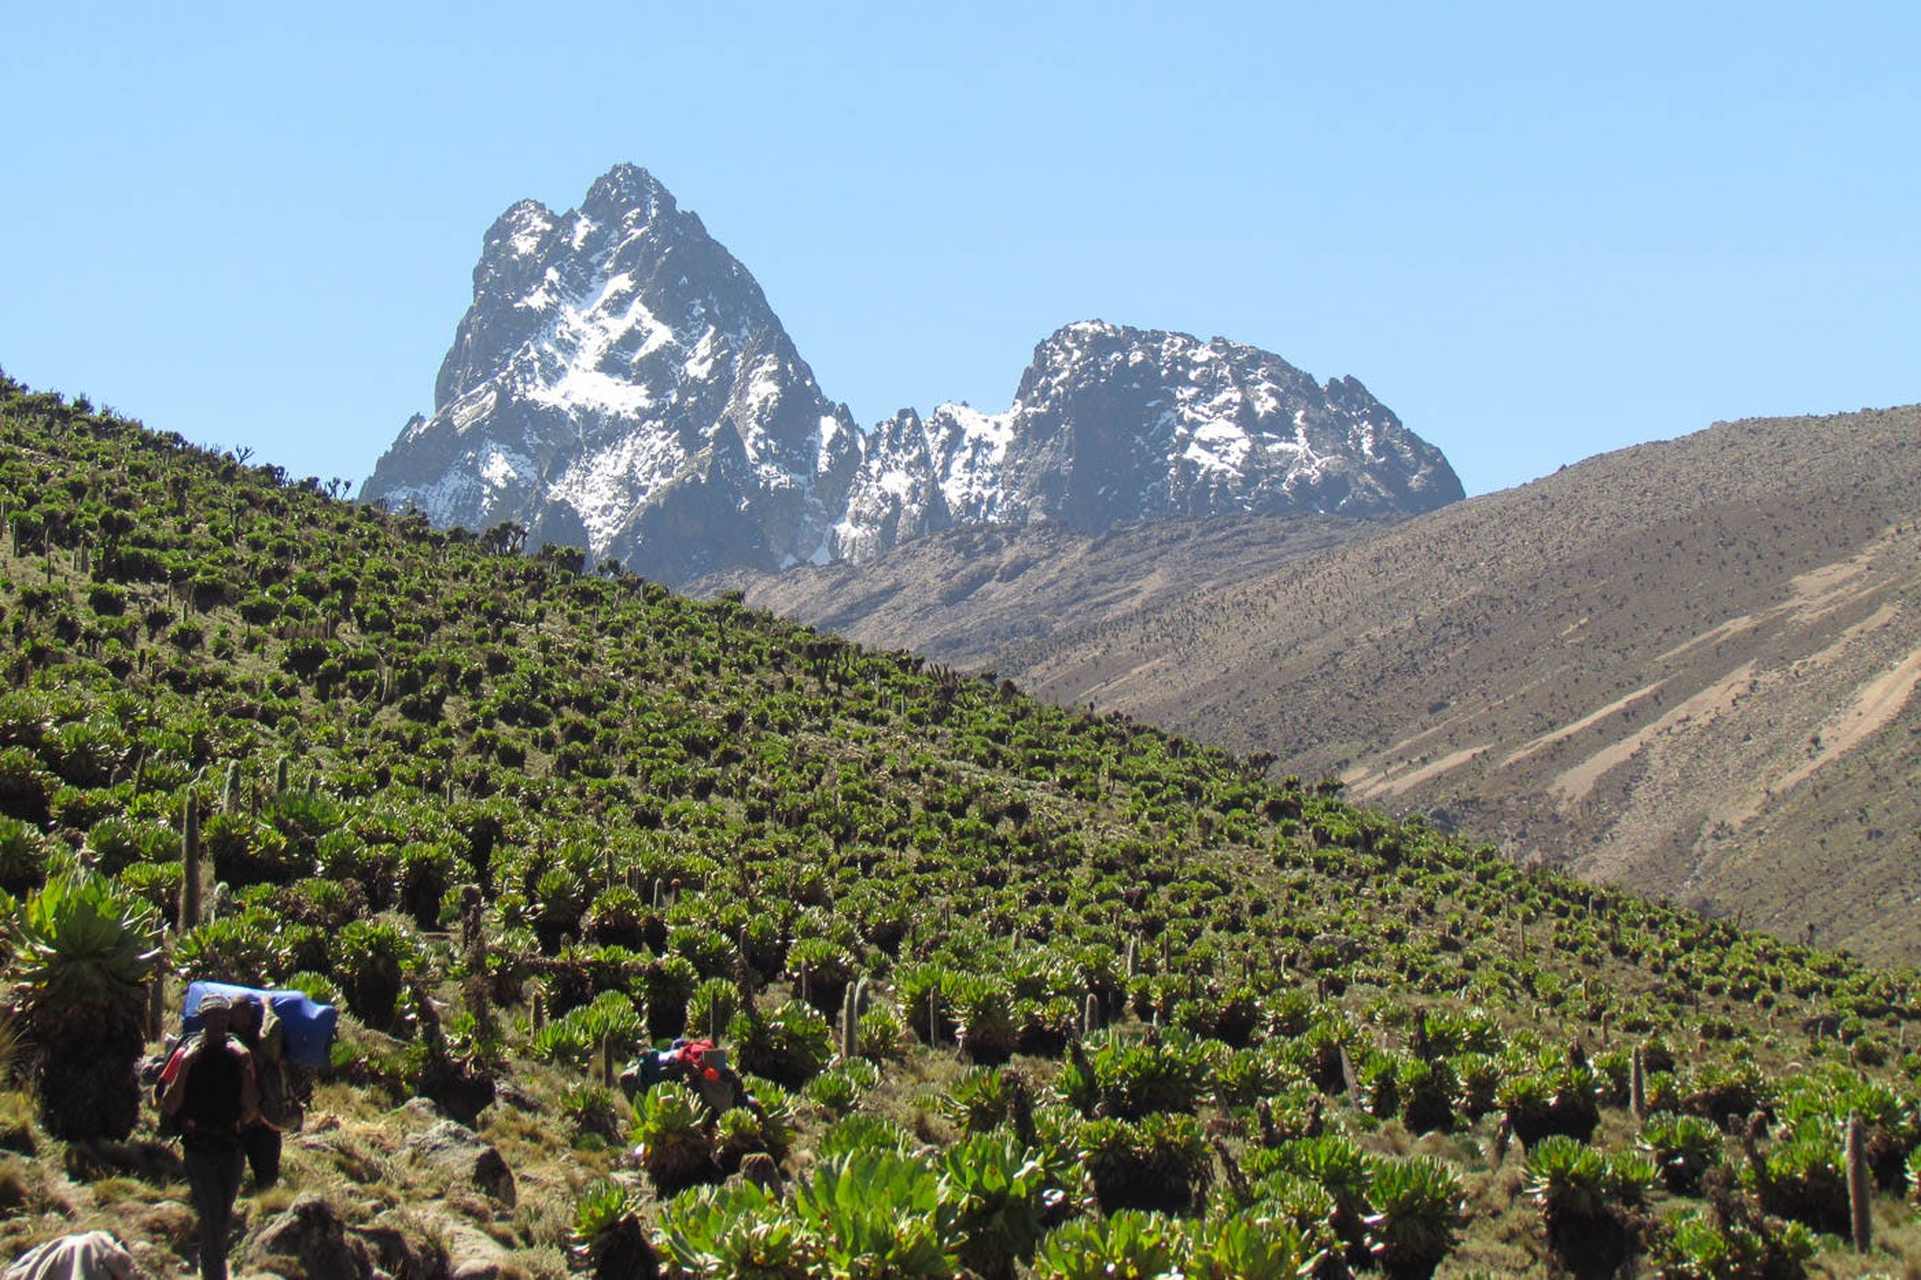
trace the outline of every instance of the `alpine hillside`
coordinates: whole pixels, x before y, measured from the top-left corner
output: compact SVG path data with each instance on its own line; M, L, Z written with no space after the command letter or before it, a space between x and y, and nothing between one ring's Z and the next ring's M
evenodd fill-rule
M1067 325L1039 343L1009 408L995 414L948 402L923 416L906 408L865 435L824 395L750 274L645 170L622 164L595 182L580 209L557 215L531 199L512 206L487 233L470 306L438 375L433 416L413 418L377 465L360 496L424 513L440 527L519 524L533 545L568 544L656 579L678 583L705 572L872 560L903 541L961 525L1050 523L1096 535L1124 522L1243 513L1412 514L1460 499L1463 489L1445 459L1350 376L1320 383L1275 355L1241 343L1090 321Z
M1809 933L1888 958L1921 956L1916 834L1921 822L1921 410L1911 407L1830 417L1743 421L1598 457L1526 486L1459 504L1257 576L1019 642L991 655L995 667L1046 697L1124 711L1243 750L1276 752L1292 769L1339 777L1372 802L1437 814L1588 875L1674 896L1799 938Z
M867 644L908 649L934 660L974 670L993 669L1009 654L1045 642L1056 633L1123 621L1143 612L1165 608L1194 593L1265 577L1290 560L1326 551L1387 527L1389 520L1327 515L1231 515L1140 522L1089 535L1049 521L1028 525L963 525L914 539L873 560L796 567L777 574L735 569L687 582L688 593L709 597L736 590L745 604Z
M1461 1280L1484 1275L1850 1280L1910 1273L1921 1252L1921 1004L1916 976L1501 857L1497 850L1128 719L1034 701L1010 684L812 632L730 599L701 602L558 546L530 554L368 505L0 376L0 1262L78 1231L111 1231L146 1277L197 1271L190 1181L135 1072L178 1026L184 985L203 978L304 993L340 1009L339 1037L291 1089L303 1101L275 1185L247 1178L232 1225L233 1274L343 1280L1088 1279L1116 1274L1222 1280ZM718 1040L732 1070L661 1064L654 1051L683 1036Z

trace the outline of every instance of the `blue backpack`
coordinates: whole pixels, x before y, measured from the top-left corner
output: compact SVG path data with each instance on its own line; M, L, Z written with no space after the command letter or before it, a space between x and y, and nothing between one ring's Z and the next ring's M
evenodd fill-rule
M302 992L289 990L271 991L215 982L199 981L189 984L183 1004L183 1034L190 1035L200 1030L199 1005L207 996L216 994L232 999L244 996L265 1000L281 1023L285 1059L294 1065L317 1069L328 1065L331 1046L336 1032L338 1013L334 1006L316 1002Z

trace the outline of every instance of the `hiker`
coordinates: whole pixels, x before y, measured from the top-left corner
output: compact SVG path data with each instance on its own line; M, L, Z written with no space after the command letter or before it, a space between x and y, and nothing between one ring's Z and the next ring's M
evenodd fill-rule
M264 997L256 994L234 998L231 1034L251 1052L258 1091L259 1119L242 1130L241 1141L257 1190L269 1188L278 1181L283 1133L299 1127L299 1105L290 1092L285 1061L283 1024Z
M709 1122L715 1121L729 1109L743 1108L764 1119L763 1109L747 1089L743 1080L728 1064L726 1051L706 1040L691 1040L677 1046L673 1052L683 1079L701 1097L709 1112Z
M233 1006L225 996L207 995L198 1006L203 1029L180 1045L168 1060L157 1086L157 1100L163 1117L181 1133L186 1170L200 1224L200 1273L203 1280L227 1280L227 1233L245 1162L242 1144L242 1131L258 1119L258 1091L252 1055L240 1041L229 1035Z
M740 1076L728 1065L726 1051L705 1039L678 1039L669 1049L644 1051L640 1058L621 1075L621 1085L630 1097L661 1081L672 1080L684 1083L700 1096L708 1112L707 1120L712 1123L728 1110L738 1107L764 1117L762 1108L749 1092Z

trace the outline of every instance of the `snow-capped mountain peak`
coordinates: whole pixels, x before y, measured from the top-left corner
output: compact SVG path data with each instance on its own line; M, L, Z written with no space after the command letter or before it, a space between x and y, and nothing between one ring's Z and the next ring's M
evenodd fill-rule
M1440 453L1411 433L1354 378L1338 379L1323 386L1279 357L1242 343L1088 320L1065 326L1038 344L1009 409L993 415L952 403L939 406L923 424L925 455L948 518L958 523L1056 521L1089 533L1136 520L1244 512L1333 511L1362 515L1425 510L1462 497L1461 485ZM905 538L940 527L916 524L916 503L892 507L872 477L897 476L917 465L922 443L878 430L852 489L869 527ZM887 539L839 534L847 558L863 559Z
M1009 407L998 414L943 402L924 418L906 409L863 436L844 407L827 400L752 277L646 169L620 164L595 181L578 207L558 214L533 199L514 203L488 229L473 276L473 299L436 380L433 414L410 419L363 489L363 497L423 510L435 523L481 529L507 519L527 526L531 541L569 543L669 582L736 565L764 569L880 555L900 541L959 523L1057 521L1093 533L1125 521L1246 511L1416 512L1462 496L1447 462L1350 377L1321 385L1277 356L1240 343L1088 320L1065 326L1038 344Z
M752 277L647 170L622 164L595 181L579 208L557 215L533 200L516 203L489 229L474 276L474 299L439 375L434 415L411 424L377 467L362 496L420 508L436 522L482 528L508 518L528 525L536 541L570 542L670 581L732 563L767 567L820 556L860 458L860 436L846 410L827 401Z

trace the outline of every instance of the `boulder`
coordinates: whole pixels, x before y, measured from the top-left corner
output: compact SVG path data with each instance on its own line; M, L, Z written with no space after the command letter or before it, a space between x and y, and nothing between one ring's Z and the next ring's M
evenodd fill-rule
M517 1196L514 1177L499 1152L471 1129L453 1120L442 1120L407 1140L405 1150L418 1162L440 1170L473 1186L508 1207L516 1205Z
M509 1266L507 1249L483 1231L462 1220L444 1219L440 1223L449 1253L450 1280L499 1280Z
M356 1229L356 1235L373 1251L383 1275L395 1280L448 1280L450 1268L448 1253L438 1242L429 1223L413 1211L402 1210L385 1213L366 1226Z
M340 1280L375 1280L375 1257L357 1233L348 1229L325 1198L310 1193L297 1199L289 1209L269 1221L256 1235L247 1251L248 1261L263 1266L266 1259L276 1257L296 1259L305 1275Z

